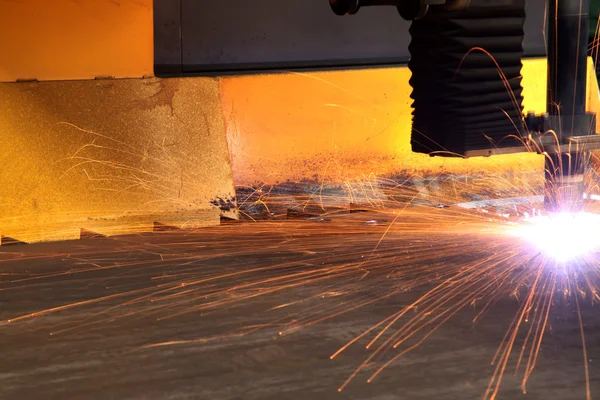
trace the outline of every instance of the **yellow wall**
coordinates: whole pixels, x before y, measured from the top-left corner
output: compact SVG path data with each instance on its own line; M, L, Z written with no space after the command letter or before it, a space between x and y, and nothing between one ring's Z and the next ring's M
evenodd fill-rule
M139 77L153 75L153 15L152 0L0 0L0 82L22 79L54 80L69 79L87 79L102 76L125 77Z
M452 159L412 153L410 147L411 116L410 73L407 67L395 68L307 73L289 73L221 78L221 92L235 182L239 185L267 184L314 179L324 182L338 182L369 174L382 176L404 173L414 174L467 173L530 168L542 168L542 157L534 154L524 154L497 156L490 158ZM524 109L540 113L545 111L546 97L546 59L528 59L523 62ZM598 111L598 92L594 72L590 69L590 107Z

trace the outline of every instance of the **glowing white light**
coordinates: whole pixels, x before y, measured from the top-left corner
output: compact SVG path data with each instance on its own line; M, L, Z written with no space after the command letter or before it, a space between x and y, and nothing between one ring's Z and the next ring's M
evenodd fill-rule
M582 213L560 213L549 215L540 215L526 218L520 226L514 232L517 236L532 243L544 254L560 262L566 262L593 252L600 250L600 214Z

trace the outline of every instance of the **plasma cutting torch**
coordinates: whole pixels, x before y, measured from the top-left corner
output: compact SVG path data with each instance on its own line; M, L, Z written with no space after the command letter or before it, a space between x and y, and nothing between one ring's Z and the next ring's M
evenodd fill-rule
M590 0L548 0L547 48L548 62L547 112L539 116L532 113L523 114L521 76L525 15L525 0L329 0L332 11L339 16L356 14L364 6L395 6L401 17L411 21L410 62L413 109L411 144L413 151L438 156L469 157L535 151L545 155L545 206L550 211L579 211L583 209L584 190L583 177L591 150L600 148L600 136L595 135L596 116L586 111L587 55Z

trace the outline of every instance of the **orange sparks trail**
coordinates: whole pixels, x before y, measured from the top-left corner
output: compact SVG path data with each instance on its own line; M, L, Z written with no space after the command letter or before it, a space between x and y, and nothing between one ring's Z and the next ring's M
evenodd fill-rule
M150 341L138 351L187 344L202 345L210 341L235 340L258 334L282 337L307 327L394 300L395 309L346 341L340 348L331 350L330 358L336 361L353 347L362 347L368 352L337 390L342 391L360 377L371 383L404 355L416 350L460 313L474 308L473 324L490 315L500 299L513 298L519 305L491 361L491 376L482 398L497 399L507 370L519 376L523 394L535 369L551 314L560 301L575 307L581 339L586 397L591 398L590 377L580 300L600 301L600 239L596 238L600 225L600 192L599 159L593 154L586 181L586 214L550 216L542 214L543 171L491 171L484 176L445 175L422 177L383 178L370 175L349 179L342 185L327 185L324 180L301 192L285 187L250 187L237 189L239 211L246 221L193 231L168 232L102 239L104 246L73 245L60 252L45 251L44 245L29 253L26 248L0 248L0 301L16 293L50 288L59 292L64 288L101 288L101 295L86 297L78 293L65 293L63 299L81 298L9 315L0 311L0 330L19 325L24 330L65 336L93 330L106 330L128 323L170 323L180 317L199 317L253 307L242 325L209 337L176 337L161 341ZM110 183L127 191L153 191L177 205L180 182L133 166L94 159L85 151L96 149L122 153L167 166L179 166L178 159L165 151L153 156L101 134L64 123L94 136L95 140L61 162L70 163L65 172L98 163L132 174L119 183L109 176L87 176L91 180ZM22 266L43 261L56 267L31 271ZM524 144L529 149L536 152L535 142ZM490 55L483 48L472 49ZM283 294L291 295L282 303Z
M504 374L513 362L515 374L520 374L523 394L534 370L556 298L573 300L577 306L585 366L586 390L590 399L589 375L579 298L598 299L600 269L594 241L571 258L559 257L540 243L539 237L553 227L547 220L538 225L538 202L490 202L496 197L531 198L538 191L540 181L515 188L514 179L438 177L423 197L423 186L411 185L408 179L398 184L390 180L373 180L351 185L362 193L343 197L324 188L302 199L300 217L287 213L288 218L271 213L271 221L232 223L196 231L169 232L110 239L110 252L79 245L59 254L19 252L17 247L0 252L0 294L9 296L13 291L77 283L84 287L102 285L105 294L82 301L61 303L0 320L0 327L22 323L28 329L50 333L54 337L140 320L168 321L183 315L205 315L239 308L284 293L293 293L296 299L261 310L242 327L211 337L189 338L150 343L142 349L194 343L200 346L209 341L241 338L253 334L277 332L281 336L365 308L414 292L420 295L351 339L331 355L332 360L356 345L365 346L369 354L339 388L340 392L361 375L370 383L390 365L418 347L443 327L445 323L467 308L477 308L474 324L491 311L499 299L513 297L521 304L492 362L493 372L484 399L497 398ZM33 273L7 269L16 259L25 263L42 260L64 260L65 268ZM270 204L269 210L279 210L277 201L287 202L270 190L251 190L244 204ZM343 198L368 199L361 213L348 213L342 206ZM461 193L484 192L489 193L479 198L477 207L470 208ZM591 201L586 207L591 212L600 207ZM56 314L64 318L58 322L50 317ZM329 209L314 205L333 204ZM591 176L590 191L596 186ZM600 223L593 223L590 229L600 227Z

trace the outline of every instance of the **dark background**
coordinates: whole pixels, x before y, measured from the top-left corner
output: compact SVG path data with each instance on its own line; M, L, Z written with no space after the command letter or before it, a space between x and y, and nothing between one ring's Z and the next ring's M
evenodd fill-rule
M402 20L394 7L366 7L353 17L338 17L332 13L326 0L304 0L300 1L260 0L249 1L229 0L154 0L155 36L155 70L157 75L203 74L272 69L346 67L369 65L402 64L408 61L410 36L408 32L410 22ZM544 37L543 33L545 0L528 0L524 47L526 56L545 56Z

